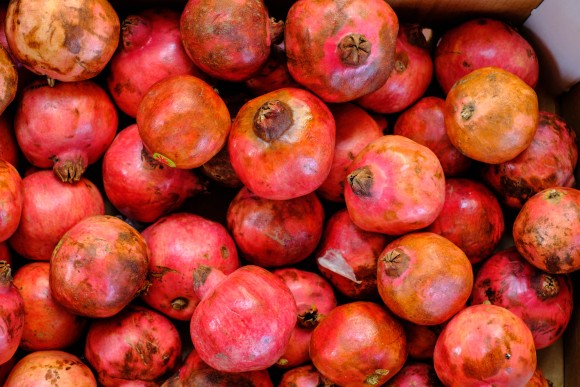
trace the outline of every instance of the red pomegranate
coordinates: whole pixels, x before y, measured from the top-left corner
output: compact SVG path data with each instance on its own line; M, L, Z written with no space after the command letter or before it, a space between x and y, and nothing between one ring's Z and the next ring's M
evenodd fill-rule
M326 102L345 102L353 100L376 90L386 82L394 66L395 46L399 23L397 16L389 4L381 0L356 0L343 3L330 0L309 1L296 1L287 13L284 39L290 74L300 84L308 88Z
M566 187L556 187L543 190L534 195L523 205L514 222L512 232L515 245L519 253L535 267L552 274L570 273L580 268L580 220L580 190Z
M273 45L271 48L269 58L258 72L244 82L247 88L256 96L271 92L281 88L290 87L300 87L300 85L293 79L288 70L286 53L284 49L284 45Z
M294 88L283 88L257 97L244 104L238 113L232 126L228 142L228 150L232 166L239 178L250 191L259 196L267 199L284 200L306 195L316 190L324 181L328 175L331 167L334 151L336 131L334 119L327 105L313 94L305 90Z
M351 219L345 208L339 210L328 219L319 245L315 254L318 269L323 276L341 293L352 299L369 299L378 298L378 293L376 284L377 260L384 247L395 237L389 237L383 234L365 231L356 226Z
M19 346L22 336L24 328L24 320L25 316L23 299L15 285L13 283L13 279L11 273L11 266L5 261L0 261L0 364L8 362L15 354Z
M191 213L173 213L162 218L142 231L142 235L150 250L149 269L152 286L142 295L142 299L150 306L170 317L178 320L189 321L200 299L195 295L192 278L195 271L200 265L213 266L228 275L240 266L238 255L234 241L224 226L219 223Z
M228 150L226 145L221 148L219 152L215 155L207 162L200 167L200 171L213 182L215 182L222 187L239 189L243 187L243 184L232 167Z
M22 297L24 305L24 327L19 347L26 351L53 350L64 349L71 346L81 340L85 331L84 329L88 320L85 318L71 313L55 301L52 297L49 282L49 276L50 266L49 262L33 262L24 265L15 273L13 282Z
M252 264L264 267L277 267L294 264L304 260L315 250L322 235L324 222L324 209L318 197L313 193L287 200L274 200L262 198L243 187L230 203L227 213L227 226L232 235L243 258Z
M11 264L12 264L13 257L13 253L7 242L0 242L0 261L6 261L6 263Z
M542 349L554 343L563 333L570 320L573 306L572 285L570 278L565 274L556 275L543 272L526 261L517 251L515 246L496 253L483 263L476 274L471 299L471 304L480 304L486 302L506 308L522 319L530 329L533 335L536 349Z
M52 168L57 176L63 181L68 182L78 181L89 164L95 163L104 153L113 140L118 126L118 116L115 106L104 89L93 81L73 82L60 82L52 87L40 81L30 84L23 92L17 108L14 125L17 141L25 157L37 168Z
M445 386L487 385L510 386L522 386L530 380L536 368L537 360L532 334L524 322L509 310L499 306L482 304L467 307L456 315L445 327L441 333L436 345L433 358L435 371Z
M188 198L192 197L206 189L206 185L194 171L168 167L155 159L145 148L139 134L137 124L132 124L119 132L105 153L102 160L102 175L104 191L111 204L123 215L133 220L146 223L151 223L179 208Z
M313 364L320 373L331 382L341 386L380 386L393 377L403 366L407 357L405 336L402 326L387 310L375 303L364 301L354 301L335 307L320 323L315 329L312 334L310 346L310 356Z
M82 316L103 318L112 316L120 311L141 292L145 290L149 284L147 280L149 252L146 242L140 234L132 227L118 218L107 215L94 215L80 221L65 233L56 247L51 258L49 282L53 298L71 312Z
M316 387L320 386L329 387L333 386L330 382L326 383L323 377L311 363L303 366L292 368L283 373L282 377L277 387Z
M16 363L17 359L18 360L16 355L15 355L6 362L2 364L0 364L0 384L5 385L5 382L10 372Z
M444 33L435 50L434 61L436 77L444 93L448 93L455 82L472 71L484 67L493 66L502 68L507 71L514 73L531 87L535 87L538 79L539 71L538 61L533 48L514 28L501 21L488 18L480 18L470 20L451 29Z
M413 363L408 363L384 386L389 387L443 387L443 385L439 379L432 365L426 363L412 362Z
M394 135L385 135L371 142L357 155L348 169L347 183L345 187L345 196L346 206L353 222L363 230L394 235L401 235L427 226L435 220L443 208L445 196L445 179L441 165L435 154L428 148L402 136Z
M552 384L545 377L541 369L537 368L532 377L525 386L526 387L550 387Z
M356 102L361 106L372 111L385 114L400 112L408 107L424 95L431 82L433 74L433 63L427 42L420 26L415 24L402 24L399 29L396 42L394 67L387 81L378 89L359 98Z
M254 265L245 265L227 276L218 270L207 266L201 266L194 272L194 289L201 300L193 314L190 326L191 339L200 357L213 368L227 372L244 372L262 370L274 365L285 351L297 318L297 308L292 293L279 277L264 269Z
M24 198L23 180L15 167L7 161L0 159L0 183L2 187L0 191L0 243L8 240L16 231L21 220Z
M433 325L431 326L415 324L409 321L404 320L402 323L407 339L407 349L409 357L418 360L427 360L432 359L436 342L442 329L443 325Z
M445 101L441 98L433 96L428 96L422 98L399 115L393 128L393 134L407 137L432 150L438 158L441 164L446 177L451 177L460 175L467 171L472 164L472 160L460 152L450 141L446 131L444 120L444 109Z
M14 99L15 99L18 87L18 75L17 68L10 55L7 50L0 46L0 114L2 114Z
M136 118L140 136L147 150L152 154L153 158L171 167L189 169L198 167L212 158L222 147L225 143L231 126L231 120L229 112L223 100L209 84L197 77L190 75L176 75L161 80L152 86L143 97L139 105Z
M21 153L15 136L13 124L13 114L6 112L0 115L0 158L8 162L18 169L21 162L20 157Z

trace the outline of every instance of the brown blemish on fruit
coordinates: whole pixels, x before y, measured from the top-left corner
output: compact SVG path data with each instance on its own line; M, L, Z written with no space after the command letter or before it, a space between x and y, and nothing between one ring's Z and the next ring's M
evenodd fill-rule
M535 190L531 187L523 180L515 180L511 179L506 176L501 176L500 181L501 191L507 196L516 199L522 204L530 197L535 193Z
M394 69L396 71L400 73L404 72L407 68L409 61L409 60L408 56L406 52L401 52L396 54Z
M347 180L354 194L358 196L367 197L371 197L371 191L373 184L373 174L371 168L368 166L364 166L357 169L351 173L347 176Z
M180 297L177 298L171 301L170 306L171 304L172 309L177 310L179 311L184 309L189 305L189 301L186 298Z
M229 251L226 246L221 246L220 249L220 254L223 259L225 259L229 258L230 254Z
M553 273L559 273L561 270L561 265L560 258L556 255L550 255L544 259L544 263L546 268L548 272Z
M194 271L193 277L194 279L194 288L196 289L200 287L204 284L212 270L213 270L211 266L201 265Z
M467 357L464 358L463 371L465 375L476 380L485 380L497 374L503 367L505 359L505 352L498 345L491 349L480 359L474 359Z
M279 100L271 100L264 103L257 111L254 117L254 132L258 137L267 142L271 142L281 137L283 133L291 127L293 123L293 118L292 109L285 103Z
M346 65L355 66L363 65L367 60L371 52L371 43L363 34L354 34L354 33L346 36L341 39L338 45L338 50L341 62Z
M554 297L559 294L560 290L560 286L558 278L552 275L543 272L533 277L532 282L532 286L535 288L537 297L542 300L545 300L549 298Z

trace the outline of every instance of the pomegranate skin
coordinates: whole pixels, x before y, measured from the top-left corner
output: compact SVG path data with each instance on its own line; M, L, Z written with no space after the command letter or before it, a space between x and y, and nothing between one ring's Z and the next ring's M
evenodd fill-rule
M531 197L523 206L516 217L513 225L512 234L517 250L526 260L539 269L554 274L570 273L580 268L580 220L580 191L574 188L562 187L556 187L543 190Z
M532 334L523 321L507 309L498 306L481 304L467 307L452 318L442 331L436 345L433 358L435 371L444 385L449 386L487 386L491 385L512 386L522 386L530 380L536 368L537 360ZM480 345L483 341L487 345Z
M0 183L2 187L0 191L0 242L6 241L15 233L21 220L24 197L23 180L14 166L5 160L0 159Z
M188 321L200 300L195 293L192 280L194 271L201 265L209 265L229 274L240 266L236 246L232 238L223 225L194 214L186 213L175 213L164 217L146 228L142 234L150 250L149 269L152 286L141 297L148 305L168 316L177 320Z
M344 3L338 3L332 0L300 1L294 3L287 14L284 39L290 74L300 84L311 90L326 102L348 102L376 90L386 82L394 66L395 46L399 23L397 16L389 4L380 0L357 0Z
M554 275L543 272L527 262L517 251L515 247L498 252L485 261L477 272L471 297L471 304L480 304L486 302L506 308L522 319L530 329L533 335L536 349L542 349L554 343L563 333L570 320L573 306L572 285L570 278L567 274Z
M384 386L389 387L443 387L443 385L438 378L433 366L425 363L411 362L413 363L408 363Z
M428 326L415 324L409 321L404 320L402 323L404 328L407 339L407 349L409 357L418 360L428 360L432 359L436 342L442 329L443 325L436 325Z
M540 111L538 128L530 145L520 154L513 159L501 164L491 165L481 164L481 172L483 180L495 191L502 202L510 207L518 209L532 196L544 189L561 186L573 187L575 183L574 171L578 160L578 146L576 133L560 116L546 111Z
M15 98L18 88L18 72L16 66L7 50L0 46L0 114L4 113L6 109Z
M60 82L52 87L39 81L24 89L16 111L14 126L17 141L24 155L34 166L45 169L52 168L57 176L63 181L68 182L78 181L88 166L100 159L115 137L118 125L118 116L116 108L108 95L102 87L92 81L74 82Z
M282 45L273 45L271 48L269 58L258 72L244 82L246 86L254 96L257 96L271 92L281 88L290 87L302 87L293 79L288 70L286 53Z
M493 66L502 68L516 75L533 88L538 81L539 69L538 60L532 47L516 30L501 21L488 18L480 18L468 21L446 32L442 37L436 48L434 56L435 74L438 81L445 94L447 94L455 82L470 72L483 67Z
M348 169L347 182L345 186L345 200L347 209L352 220L356 225L364 230L392 235L400 235L426 227L435 220L443 208L445 196L445 179L441 165L435 154L428 148L402 136L394 135L385 135L369 143L355 158Z
M20 158L21 154L15 135L13 125L13 114L6 112L0 115L0 158L8 162L18 169L20 166L21 162Z
M107 0L75 0L67 2L36 0L19 0L10 2L7 9L5 30L8 43L12 53L18 60L33 72L58 80L67 82L88 80L99 74L108 63L118 45L120 33L120 22L116 11Z
M283 374L278 387L307 387L328 386L321 375L311 363L303 366L293 368L288 370Z
M46 262L32 262L21 267L14 276L14 284L23 298L24 308L24 326L20 346L24 351L59 350L67 348L77 342L85 332L84 329L88 321L86 318L72 314L53 299L50 289L49 280L50 264Z
M102 171L103 187L108 199L119 212L130 219L146 223L151 223L177 209L189 198L201 192L205 191L206 185L193 171L176 168L170 168L154 159L144 146L139 135L137 124L132 124L117 134L115 138L103 156L102 165Z
M83 316L98 318L110 317L122 310L133 299L148 286L147 276L148 270L149 250L143 237L132 227L118 218L107 215L95 215L83 219L65 233L54 250L51 260L49 281L53 298L71 312Z
M35 260L49 261L53 251L65 232L81 220L91 215L103 215L105 211L103 198L98 188L88 178L82 177L74 184L64 183L49 170L40 170L27 175L23 180L24 197L22 209L22 218L16 231L8 241L11 247L19 254L28 259Z
M10 265L4 261L0 261L0 364L6 363L15 355L21 340L24 328L24 301L18 290L14 285Z
M310 354L313 364L320 373L331 382L341 386L351 386L382 385L394 376L403 366L407 357L405 335L401 324L386 310L377 304L365 301L355 301L335 307L315 329L311 337Z
M292 293L280 278L264 269L254 265L246 265L236 270L214 286L210 286L195 310L191 319L190 332L193 344L202 359L213 368L227 372L244 372L262 370L272 366L282 355L289 341L293 329L296 323L297 309ZM208 275L206 266L203 270L197 269L195 276L195 287L199 289L214 281L213 276L216 269L210 269Z

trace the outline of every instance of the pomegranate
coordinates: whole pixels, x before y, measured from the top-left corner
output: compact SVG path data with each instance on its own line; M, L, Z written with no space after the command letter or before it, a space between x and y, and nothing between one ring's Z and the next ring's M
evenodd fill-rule
M352 103L344 103L329 106L335 120L336 130L336 138L334 152L334 156L329 174L326 179L316 191L323 199L335 202L344 202L344 187L347 174L347 170L355 156L367 145L372 141L382 136L383 132L373 117L363 109Z
M509 310L499 306L482 304L467 307L451 319L441 333L436 345L433 358L435 371L445 386L485 385L512 386L522 386L530 380L536 368L537 360L532 334L524 322Z
M97 382L89 367L75 355L71 353L58 350L33 351L18 361L10 373L4 387L41 386L80 387L97 387Z
M23 299L18 290L14 285L11 273L11 266L5 261L0 261L0 364L7 362L11 359L16 352L20 343L24 328L24 304Z
M444 207L438 217L425 230L443 236L459 247L467 256L473 265L489 257L499 243L504 232L505 225L502 209L497 199L487 187L478 181L465 178L450 178L445 181L446 189Z
M322 275L327 278L337 291L353 299L375 299L379 297L376 284L377 260L384 247L394 238L383 234L365 231L356 226L351 219L345 208L339 210L329 218L324 230L322 238L315 255L318 268Z
M22 91L22 96L17 107L14 125L17 141L25 157L35 166L41 168L52 168L57 176L64 182L78 181L89 164L95 163L104 153L113 140L118 126L118 116L115 106L103 88L92 81L58 83L52 87L39 81L31 84Z
M446 95L457 80L471 72L482 67L492 66L499 67L516 75L532 88L537 84L539 73L539 64L533 48L516 30L502 21L489 18L480 18L467 21L445 32L438 43L435 51L434 60L436 78Z
M282 26L269 19L268 12L263 0L196 0L187 2L181 15L180 28L184 47L193 62L204 72L216 78L234 82L242 81L249 78L258 71L268 58L272 41L276 41L282 33Z
M437 234L426 232L416 232L407 234L393 241L386 246L378 259L377 276L377 282L378 290L382 300L390 310L403 319L422 325L438 325L448 320L464 307L471 293L473 282L472 266L464 252L449 240Z
M250 263L264 267L278 267L298 263L308 257L316 248L323 232L324 212L321 202L314 193L287 200L274 200L262 198L243 187L229 205L227 213L227 226L230 231L243 258Z
M23 180L14 166L5 160L0 159L0 183L2 187L0 191L0 242L3 242L10 238L16 231L21 220L24 197Z
M319 324L313 331L310 346L310 356L313 364L320 373L331 382L341 386L378 386L382 385L394 376L403 366L407 357L405 335L401 324L386 310L376 303L364 301L355 301L335 307Z
M492 165L481 164L483 180L495 190L502 202L513 208L521 208L528 198L540 191L548 188L562 186L572 187L575 183L574 171L578 160L578 146L576 134L563 118L555 114L545 111L540 111L538 128L530 145L523 152L513 159L500 164Z
M6 161L18 169L21 162L20 158L21 154L15 135L13 125L13 114L10 112L6 112L0 115L0 158Z
M232 238L223 225L197 215L188 213L174 213L160 219L155 223L143 230L142 235L150 249L149 270L152 285L141 298L150 306L170 317L178 320L189 321L199 301L194 291L192 278L195 271L200 265L212 266L220 270L225 274L229 274L240 266L236 247Z
M512 232L515 245L519 253L529 262L536 267L551 274L569 273L580 269L580 221L580 190L566 187L555 187L543 190L534 195L523 205L514 222Z
M385 135L369 143L355 158L348 169L347 182L345 186L345 202L350 216L355 225L367 231L384 233L391 235L400 235L426 227L435 220L443 208L445 196L445 179L441 165L435 154L428 148L402 136L394 135Z
M542 349L554 343L563 333L570 320L573 306L572 297L572 283L567 274L554 275L543 272L526 261L517 251L515 246L496 253L483 263L476 275L471 300L471 304L480 304L486 302L506 308L522 319L530 329L533 335L536 349Z
M381 0L356 0L338 3L332 0L302 0L294 3L287 14L284 39L290 74L300 84L308 88L326 102L345 102L353 100L376 90L386 82L394 66L395 48L399 22L397 16L389 4Z
M153 158L145 148L139 134L137 124L132 124L119 132L103 156L102 165L102 175L104 190L111 203L121 214L139 222L150 223L179 208L185 200L205 190L207 185L193 171L168 167Z
M83 81L97 76L106 66L117 47L119 40L120 24L117 12L107 0L74 0L66 2L51 0L18 0L10 2L7 9L5 31L8 43L12 53L18 60L33 72L61 81Z
M201 172L212 181L217 183L219 185L228 188L235 188L239 189L243 187L243 184L232 167L227 146L227 144L221 148L219 152L215 155L207 162L200 167Z
M22 217L16 231L8 241L11 247L19 254L28 259L36 260L49 261L53 251L65 232L81 220L91 215L103 215L105 211L103 198L98 188L88 178L82 177L74 184L64 183L49 170L40 170L29 174L22 179L23 193Z
M201 78L206 77L193 63L183 48L180 31L180 12L169 8L157 7L143 10L135 14L128 15L122 22L121 41L117 50L110 60L107 81L108 89L117 106L125 113L131 117L136 117L139 104L143 96L154 83L165 78L176 75L191 75Z
M282 377L277 387L327 387L335 386L331 383L325 381L323 377L311 363L303 366L292 368L283 373Z
M427 360L432 359L435 345L439 335L442 329L443 325L436 325L428 326L415 324L409 321L404 320L402 323L407 339L407 350L410 358L421 360Z
M194 273L194 289L201 300L193 314L190 326L191 339L200 357L213 368L227 372L244 372L262 370L272 366L283 355L296 322L297 308L292 294L282 279L268 271L255 265L245 265L227 276L217 269L201 265Z
M399 29L396 42L394 67L387 81L378 89L359 98L356 102L361 106L372 111L387 114L399 112L407 108L424 95L431 82L433 74L433 63L427 42L420 26L415 24L402 24Z
M384 386L389 387L443 387L443 385L439 379L432 365L424 363L412 362L413 363L408 363Z
M451 142L446 132L444 120L444 109L445 101L441 98L433 96L428 96L422 98L399 115L393 128L393 134L405 136L430 149L435 153L441 164L446 177L451 177L460 175L466 172L472 166L472 160L461 153Z
M6 362L2 364L0 364L0 383L3 387L5 384L5 382L10 372L16 363L17 359L15 354L12 358Z
M149 284L147 280L149 251L144 239L134 228L116 217L105 215L93 215L80 221L66 232L55 248L51 258L49 282L53 298L72 313L89 317L110 317L122 310L130 301L147 288Z
M8 52L2 47L0 47L0 113L1 115L15 98L18 86L18 74L16 66Z
M231 125L230 115L224 102L211 86L201 79L191 75L176 75L161 80L153 85L142 98L138 109L136 119L139 130L139 134L147 150L152 153L153 158L171 167L189 169L198 167L212 158L225 144Z
M532 377L525 386L526 387L549 387L553 385L553 384L548 381L545 377L541 369L537 368Z
M13 258L13 254L7 242L0 242L0 261L4 261L9 264L12 264Z
M256 96L271 92L281 88L290 87L301 87L291 76L288 69L286 53L282 45L273 45L271 48L269 58L258 72L244 82L247 88Z
M249 190L258 196L268 199L281 200L296 198L313 192L324 182L331 168L334 151L336 131L334 119L330 111L324 103L313 94L305 90L294 88L283 88L257 97L247 102L239 111L232 126L228 142L228 150L232 166L239 178Z
M172 322L166 317L154 311L142 307L130 306L114 316L108 318L93 320L87 332L84 354L87 360L96 372L100 383L104 386L117 386L126 381L139 381L145 383L158 383L166 378L167 374L173 371L181 355L181 339L178 331Z

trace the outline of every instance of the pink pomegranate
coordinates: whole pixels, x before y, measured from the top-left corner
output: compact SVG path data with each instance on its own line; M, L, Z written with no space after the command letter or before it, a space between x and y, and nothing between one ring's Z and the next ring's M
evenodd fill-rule
M412 362L407 364L384 386L389 387L443 387L443 385L439 379L432 365L426 363Z
M51 87L41 81L30 84L23 92L17 108L14 125L17 141L25 157L35 166L41 168L52 168L57 176L64 182L78 181L89 164L95 163L104 153L113 140L118 126L118 116L115 106L103 88L92 81L70 83L60 82Z
M290 87L300 87L300 85L293 79L288 70L286 53L282 45L273 45L271 48L269 58L258 72L244 82L247 88L256 96L271 92L281 88Z
M191 213L174 213L160 219L142 231L142 235L150 249L149 274L152 286L142 295L142 299L150 306L170 317L178 320L189 321L196 307L200 300L195 293L192 280L194 271L201 265L211 266L220 270L225 274L229 274L240 266L236 246L233 239L222 224Z
M432 150L438 158L441 164L446 177L451 177L460 175L467 171L472 164L472 160L460 152L450 141L445 128L444 117L444 109L445 101L441 98L433 96L428 96L422 98L399 115L395 123L393 130L393 134L407 137Z
M465 178L448 178L445 183L446 190L444 207L438 217L425 230L443 236L459 247L467 256L472 264L479 262L490 256L501 240L505 228L503 212L497 199L487 187L478 181Z
M0 115L0 158L11 164L18 169L21 162L20 157L21 153L15 136L13 124L13 114L6 112Z
M168 373L173 372L181 357L181 340L178 330L168 318L158 313L143 307L131 306L112 317L93 320L87 332L84 354L87 360L96 372L100 383L104 386L116 386L126 381L137 381L147 384L156 385L167 377Z
M241 254L249 263L264 267L277 267L294 264L304 260L315 250L322 235L324 222L324 211L321 203L317 196L313 193L287 200L274 200L262 198L243 187L229 205L227 213L227 226L232 235Z
M66 232L56 247L51 258L49 282L53 298L72 313L89 317L101 318L113 316L120 311L149 286L147 279L148 270L149 250L143 237L132 227L118 218L107 215L94 215L80 221Z
M10 50L17 59L33 72L61 81L82 81L97 76L108 63L118 45L120 32L120 22L116 11L107 0L76 0L65 2L50 0L19 0L10 2L7 10L5 31ZM52 30L52 38L46 39Z
M566 187L556 187L543 190L534 195L523 205L514 222L512 232L515 245L518 251L526 260L539 269L552 274L558 274L569 273L580 269L580 221L580 190Z
M345 201L350 216L355 225L367 231L384 233L391 235L400 235L426 227L435 220L443 208L445 196L445 179L441 165L435 154L428 148L402 136L394 135L385 135L371 142L357 155L348 169L347 183L345 187Z
M318 269L323 276L341 293L352 299L376 299L378 295L376 284L377 260L387 243L394 238L383 234L365 231L356 226L351 219L345 208L339 210L329 218L324 230L322 238L315 254Z
M97 187L85 177L81 177L78 182L72 184L63 182L50 170L40 170L27 175L22 181L24 191L22 210L22 218L16 231L8 241L11 247L19 254L28 259L36 260L49 261L54 249L64 234L73 226L81 220L92 215L103 215L105 211L103 197Z
M320 373L331 382L341 386L362 386L366 385L377 386L382 385L394 376L403 366L407 357L405 336L402 326L387 310L375 303L364 301L355 301L335 307L320 323L313 332L310 345L310 355L313 364Z
M536 368L537 360L532 334L524 322L509 310L499 306L482 304L467 307L456 315L446 326L441 333L436 345L433 359L435 371L444 385L451 386L484 385L522 386L530 380Z
M0 243L8 240L16 231L21 220L24 198L23 180L15 167L7 161L0 159L0 183L2 187L0 191Z
M492 66L499 67L516 75L531 87L535 87L538 79L539 69L538 61L532 46L513 28L501 21L488 18L479 18L470 20L447 31L441 38L436 48L434 57L435 75L444 93L447 94L455 82L472 71L484 67Z
M334 151L336 132L334 118L326 105L313 94L305 90L294 88L283 88L257 97L247 102L239 111L232 126L228 142L228 150L232 166L239 178L250 191L263 198L277 200L284 200L306 195L314 191L324 182L331 168Z
M334 386L330 382L326 383L323 377L311 363L303 366L292 368L283 373L282 377L277 387L316 387L320 386L329 387Z
M402 24L399 29L396 43L394 67L387 81L378 89L359 98L356 102L361 106L372 111L387 114L399 112L407 108L424 95L431 82L433 74L433 63L427 42L420 26L415 24Z
M409 357L418 360L427 360L432 359L436 342L443 327L443 325L433 325L429 326L416 324L406 320L402 322L407 339L407 349Z
M194 312L191 320L190 331L193 344L202 359L213 368L227 372L244 372L262 370L272 366L284 353L297 319L297 308L291 291L279 277L264 269L253 265L245 265L227 276L218 270L207 266L200 266L194 274L194 289L201 300Z
M381 0L356 0L345 3L338 3L332 0L300 1L294 3L287 14L284 39L290 74L300 84L311 90L326 102L345 102L353 100L376 90L386 82L394 66L395 46L399 23L397 16L389 4Z
M572 295L572 284L570 278L565 274L556 275L543 272L526 261L517 251L515 246L496 253L483 263L476 275L471 300L471 304L480 304L486 302L506 308L522 319L530 329L533 335L536 349L542 349L554 343L563 333L570 320L573 306Z
M133 124L119 132L103 156L102 165L102 176L104 189L107 197L113 205L120 213L129 218L140 222L151 223L179 208L189 198L206 190L206 185L194 171L168 167L156 160L152 156L145 148L139 134L137 125Z
M347 170L355 156L367 145L372 141L382 136L383 132L373 117L363 109L352 103L329 105L335 121L336 127L336 139L333 159L331 169L326 179L316 191L323 199L335 202L344 202L344 187L347 174Z
M24 304L23 299L18 290L14 285L11 273L11 266L5 261L0 261L0 364L7 362L15 355L20 343L24 328Z
M15 98L16 96L18 85L18 73L15 65L9 53L2 47L0 47L0 114L4 113L6 109Z
M545 111L539 111L539 124L535 135L529 147L512 160L500 164L492 165L481 164L483 180L496 191L502 203L514 208L520 208L531 196L544 189L561 186L572 187L575 182L574 172L578 159L578 146L576 133L561 116Z

